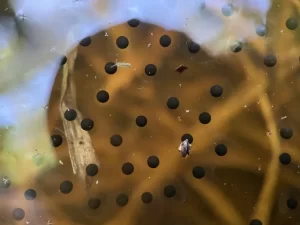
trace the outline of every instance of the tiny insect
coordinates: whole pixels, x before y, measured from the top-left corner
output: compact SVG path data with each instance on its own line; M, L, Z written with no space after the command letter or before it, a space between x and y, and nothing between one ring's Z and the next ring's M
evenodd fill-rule
M187 138L186 140L185 140L179 145L178 150L181 154L183 156L181 157L186 157L186 155L190 155L191 150L191 146L192 146L189 142Z

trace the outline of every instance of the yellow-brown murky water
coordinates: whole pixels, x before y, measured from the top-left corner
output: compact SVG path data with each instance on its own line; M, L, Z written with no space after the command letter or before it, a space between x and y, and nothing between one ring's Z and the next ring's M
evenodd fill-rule
M288 199L300 200L300 186L299 117L300 113L299 100L300 93L299 66L299 29L292 31L287 29L285 25L287 19L291 17L299 19L298 1L290 1L274 5L268 17L269 34L267 39L261 38L238 53L229 53L227 57L211 58L202 50L196 53L189 52L187 38L178 33L166 31L158 27L141 23L138 27L133 28L126 24L102 32L93 37L89 47L78 47L74 70L78 109L84 118L92 119L94 123L93 129L89 131L100 167L97 176L89 177L84 183L73 173L66 138L59 109L61 89L62 71L58 75L49 106L49 128L52 135L60 135L63 139L63 143L55 149L60 163L56 168L20 188L10 187L6 189L1 189L0 224L63 225L146 225L150 224L175 225L245 225L255 218L262 220L267 225L300 225L299 207L289 210L287 203ZM183 158L178 151L178 147L184 134L190 134L193 138L191 156ZM118 67L116 74L108 75L104 69L107 62L124 62L132 64L130 68ZM12 211L17 207L25 210L25 219L15 222L12 218ZM264 65L264 57L269 54L277 55L277 64L273 67L269 68ZM127 36L130 45L125 49L119 49L116 44L116 39L120 36ZM70 193L64 194L59 191L60 185L64 181L71 181L74 187ZM103 104L97 101L96 95L101 89L109 92L109 100ZM223 89L222 97L211 97L210 90L213 85L220 85ZM280 128L293 128L293 137L286 140L280 136ZM24 198L24 191L30 188L37 192L37 198L30 202ZM160 164L155 168L150 168L146 162L149 156L157 156ZM216 155L215 146L224 143L227 147L227 154L223 156ZM153 76L146 75L144 67L149 64L154 64L157 68L157 73ZM180 101L177 109L168 109L167 102L170 97L175 97ZM195 178L192 171L194 167L202 167L205 171L205 176L200 179ZM159 40L162 35L169 35L172 41L169 47L160 46ZM199 114L207 111L211 116L211 122L207 124L200 123ZM122 164L130 162L135 168L129 176L122 172ZM287 152L291 157L291 163L283 165L277 156ZM115 202L120 193L128 197L127 205L121 207ZM98 198L101 202L99 208L91 209L88 205L89 198ZM114 135L121 135L122 143L117 147L111 145L110 138ZM147 125L143 127L136 126L136 118L143 114L147 119ZM145 204L140 198L145 191L151 193L153 198L151 203ZM170 184L177 190L174 197L169 198L164 195ZM174 70L182 64L189 68L181 73Z

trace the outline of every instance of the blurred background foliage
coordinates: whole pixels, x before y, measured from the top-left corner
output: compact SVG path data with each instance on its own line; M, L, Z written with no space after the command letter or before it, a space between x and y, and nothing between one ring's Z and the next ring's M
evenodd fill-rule
M143 23L134 28L124 24L99 33L92 37L92 44L88 47L78 47L78 53L74 69L74 75L77 92L77 105L84 118L94 119L94 129L89 132L101 166L98 175L89 180L89 187L85 188L81 181L73 175L59 109L62 70L59 72L49 105L49 127L51 134L63 135L63 144L56 149L58 158L63 164L20 188L1 189L1 209L0 224L12 224L11 212L14 207L22 207L26 213L26 219L15 224L38 224L91 225L95 224L116 225L146 225L150 224L177 225L211 224L236 225L248 224L252 218L259 218L267 225L300 225L299 207L291 211L287 206L286 202L289 198L300 199L300 184L299 121L300 109L298 102L300 88L299 69L299 28L293 32L286 28L285 23L289 17L299 18L299 1L290 1L275 1L268 17L268 34L266 38L258 38L239 53L230 53L224 57L212 58L201 50L195 54L189 53L187 45L188 39L181 34ZM177 150L184 133L190 133L194 138L191 157L182 158ZM106 62L129 62L132 68L118 68L117 74L109 75L104 72ZM60 183L65 180L71 180L74 185L73 191L66 196L58 191ZM222 98L213 98L209 93L211 85L220 84L224 90ZM295 132L291 140L284 140L278 135L281 127L290 127ZM121 192L129 195L129 204L122 208L117 206L115 198ZM264 67L263 57L273 53L277 58L277 65L272 68ZM104 104L97 103L96 94L102 88L110 94L110 100ZM193 166L201 166L206 170L205 178L198 180L191 175ZM173 184L178 191L173 199L166 198L163 193L166 184ZM217 143L225 143L229 151L225 157L216 156L214 149ZM207 125L199 124L198 115L205 110L212 115L212 122ZM179 99L180 105L177 110L168 110L166 100L173 95ZM293 163L285 166L280 164L278 157L279 152L290 153ZM147 165L147 158L154 154L160 158L160 166L151 170ZM37 199L29 202L24 199L24 191L28 188L36 189L38 195ZM123 50L119 49L115 43L118 36L126 36L129 40L129 47ZM124 162L131 162L135 167L134 173L129 176L122 174L121 168ZM89 209L87 204L89 197L99 197L102 205L96 210ZM119 134L124 138L121 147L112 147L109 140L113 134ZM141 194L146 191L153 193L154 201L148 205L143 204L140 198ZM164 48L159 45L159 39L165 33L173 39L170 47ZM147 64L155 64L158 69L157 75L150 77L145 74L144 69ZM145 128L136 127L135 120L138 115L145 115L149 121ZM174 70L181 64L188 66L188 70L180 74Z

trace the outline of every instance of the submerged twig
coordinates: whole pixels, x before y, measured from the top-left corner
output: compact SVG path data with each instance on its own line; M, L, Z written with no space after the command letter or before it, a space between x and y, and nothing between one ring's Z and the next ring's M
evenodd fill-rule
M265 180L256 205L256 210L253 217L261 220L264 224L268 225L270 217L272 207L274 203L274 199L275 189L278 182L279 166L280 144L277 131L276 124L272 110L272 108L269 97L265 95L265 91L260 93L258 97L260 104L260 108L264 118L269 130L273 135L270 135L271 155L272 153L271 160L265 174ZM241 55L240 59L247 63L247 67L245 67L245 72L248 77L253 77L253 79L259 79L265 77L262 71L255 68L251 60L246 55ZM267 83L266 78L262 79ZM264 88L266 91L267 85Z
M184 176L183 179L193 189L197 192L199 196L205 199L208 205L210 205L216 215L223 220L226 224L231 225L239 225L244 224L244 220L241 216L228 197L224 195L220 189L212 182L205 180L201 180L201 183L198 183L196 179L194 179L190 176Z
M227 124L220 122L226 120L228 122L243 109L235 103L240 101L240 105L247 103L251 103L255 101L265 87L265 83L261 82L261 78L252 82L248 81L241 85L232 97L230 98L224 103L222 105L212 109L211 111L213 115L218 113L219 116L214 120L216 120L209 130L208 133L206 128L205 131L196 126L190 132L194 134L194 139L202 139L203 141L200 146L195 144L195 152L202 152L213 139L210 134L223 127ZM152 178L141 183L136 187L136 191L132 194L131 199L132 204L122 211L116 216L111 220L104 224L107 225L112 225L119 224L120 219L125 224L135 224L134 220L134 216L140 206L140 193L147 189L149 190L154 189L155 191L155 184L160 183L168 178L172 177L172 175L168 176L165 174L157 173L150 177ZM161 159L167 159L169 163L161 165L161 171L169 171L175 167L179 167L178 164L181 158L176 154L171 155L167 152L161 156ZM170 149L170 145L162 145L160 149ZM261 86L255 89L256 88L252 88L258 85L256 84L261 84ZM226 110L231 107L231 111Z
M265 179L256 207L256 211L253 218L259 218L264 224L268 225L270 217L271 211L274 201L274 195L276 187L278 182L279 166L280 142L278 136L275 122L274 117L272 112L272 108L268 97L262 94L259 99L260 101L261 110L269 130L272 134L269 139L270 141L271 149L272 153L271 160L265 174Z
M95 153L89 133L81 129L80 121L82 120L82 116L77 108L76 99L76 90L74 82L72 77L73 73L74 66L77 55L77 48L69 54L68 63L64 65L63 72L63 77L61 89L60 108L60 112L63 123L65 134L67 141L70 159L72 165L73 173L78 175L81 179L85 179L85 167L89 164L93 163L99 165ZM73 121L68 121L64 119L64 114L66 110L71 108L77 111L77 118Z

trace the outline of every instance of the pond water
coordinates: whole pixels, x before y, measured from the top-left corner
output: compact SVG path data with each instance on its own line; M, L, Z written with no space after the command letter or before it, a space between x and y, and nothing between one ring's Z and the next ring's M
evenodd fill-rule
M2 150L1 165L2 187L0 191L0 224L65 225L134 225L146 225L150 224L175 225L221 224L226 225L300 225L298 201L300 197L300 186L299 117L300 109L298 105L300 93L299 64L299 30L298 26L300 7L297 1L274 1L267 18L268 34L249 43L230 48L226 55L212 57L200 46L181 33L135 20L108 29L86 39L72 52L64 60L56 78L48 105L46 107L49 133L54 147L53 151L55 165L40 171L31 168L43 162L38 153L29 161L21 164L22 158L7 159L6 152ZM178 148L186 139L190 145L190 154L183 157ZM28 133L36 131L36 140L43 141L35 129L36 124L26 128ZM222 9L229 15L233 9L230 5ZM67 69L71 77L64 81ZM65 90L65 100L60 99ZM260 27L258 34L264 33Z

